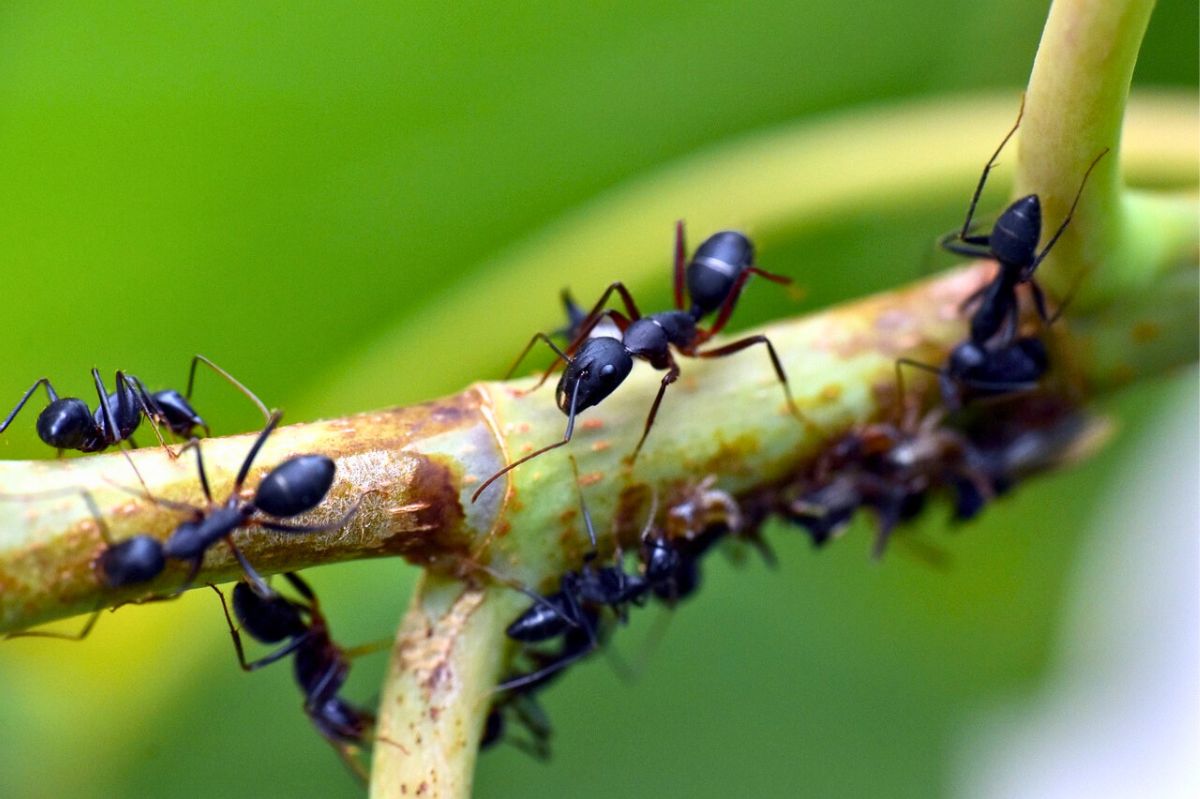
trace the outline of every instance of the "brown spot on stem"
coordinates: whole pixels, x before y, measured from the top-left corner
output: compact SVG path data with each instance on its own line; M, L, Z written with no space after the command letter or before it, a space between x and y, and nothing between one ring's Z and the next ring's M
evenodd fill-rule
M1132 341L1136 344L1145 344L1150 343L1159 338L1162 333L1162 328L1159 323L1152 321L1143 321L1134 325L1131 330L1131 335Z

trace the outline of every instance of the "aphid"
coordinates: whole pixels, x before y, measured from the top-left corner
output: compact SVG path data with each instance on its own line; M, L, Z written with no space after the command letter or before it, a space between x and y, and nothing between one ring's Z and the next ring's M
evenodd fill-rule
M1021 284L1029 285L1037 312L1043 321L1051 324L1061 309L1052 318L1047 312L1044 294L1033 274L1064 232L1071 220L1089 176L1098 162L1108 151L1107 147L1095 158L1085 172L1068 214L1042 250L1037 249L1043 227L1039 195L1031 194L1016 200L997 219L989 234L971 233L974 213L989 173L1000 153L1019 126L1023 112L1023 100L1016 121L985 166L970 203L962 229L943 236L939 245L952 252L970 257L995 259L999 267L994 279L965 300L963 308L978 304L970 319L970 341L982 346L1005 328L1005 342L1015 335L1019 316L1016 289Z
M942 424L945 413L935 410L919 419L913 405L900 421L869 424L851 432L830 446L816 465L816 485L786 504L785 516L808 529L816 545L824 544L850 520L858 507L870 507L877 515L877 533L872 556L881 557L895 527L919 513L931 491L943 488L954 490L961 502L969 489L979 507L996 494L992 479L979 469L974 447L964 435Z
M196 355L192 361L186 396L173 389L150 393L139 378L119 370L115 374L115 391L109 394L96 368L91 370L98 398L97 408L93 412L84 400L72 397L60 397L47 377L39 378L25 393L0 425L0 433L5 431L39 386L44 388L50 402L39 414L36 424L37 434L43 442L56 448L61 456L63 450L75 450L86 453L98 452L126 440L131 441L144 416L151 421L160 444L166 446L158 427L165 426L180 437L189 436L199 427L209 434L209 426L190 404L196 366L204 363L249 397L269 419L269 413L261 401L241 383L204 356Z
M519 356L510 374L538 340L546 342L566 366L556 389L556 405L568 417L564 438L514 461L485 480L473 494L472 502L493 482L517 466L571 441L576 415L601 402L629 376L635 358L645 360L655 369L666 371L646 419L643 433L628 461L635 461L650 431L667 388L681 375L674 353L695 358L722 358L757 344L765 345L792 414L803 419L792 397L786 374L772 343L765 335L749 336L709 350L698 349L726 325L746 280L754 273L778 283L790 283L790 279L761 270L754 265L754 247L745 235L735 231L722 231L704 240L685 269L685 248L682 221L676 226L675 272L675 310L642 316L629 290L620 281L610 285L578 328L578 334L565 351L558 348L544 332L535 335ZM606 317L616 324L621 336L591 336L593 328ZM604 307L614 292L621 298L626 313ZM709 328L698 327L699 321L712 312L718 314ZM540 386L554 370L553 365L530 391ZM692 305L685 310L685 285Z
M304 711L319 733L326 739L356 776L365 783L367 774L357 756L358 748L372 742L375 719L373 714L342 699L339 694L348 677L351 657L379 647L369 647L352 650L342 648L331 638L326 620L310 587L298 574L288 572L283 575L302 598L298 602L272 591L264 597L245 582L236 583L233 592L233 612L242 630L261 643L269 645L284 644L270 654L253 661L247 661L238 628L234 624L224 596L215 586L211 586L220 598L241 669L252 672L293 654L294 676L305 698Z

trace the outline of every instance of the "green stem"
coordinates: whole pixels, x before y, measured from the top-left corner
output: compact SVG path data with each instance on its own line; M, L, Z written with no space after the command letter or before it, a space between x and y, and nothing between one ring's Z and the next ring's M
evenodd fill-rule
M1136 287L1157 281L1163 272L1186 266L1195 258L1197 216L1194 201L1128 192L1122 182L1122 131L1126 103L1140 44L1154 6L1154 0L1056 0L1052 5L1031 75L1019 146L1016 193L1040 195L1045 227L1052 231L1066 215L1088 165L1107 147L1110 151L1093 171L1073 220L1039 273L1061 296L1077 281L1082 281L1075 305L1082 310L1122 299ZM1104 272L1104 281L1095 279L1096 272Z

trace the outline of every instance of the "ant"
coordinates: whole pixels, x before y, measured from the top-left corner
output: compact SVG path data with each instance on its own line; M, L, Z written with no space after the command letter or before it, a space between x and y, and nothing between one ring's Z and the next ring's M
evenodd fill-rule
M940 246L953 253L970 257L995 259L1000 267L992 281L971 295L963 304L964 308L979 303L970 321L970 339L981 346L1006 327L1006 339L1011 339L1015 332L1018 316L1016 289L1021 284L1029 284L1038 316L1050 325L1061 312L1061 307L1052 318L1047 312L1044 293L1034 278L1034 273L1064 232L1071 220L1090 174L1098 163L1109 152L1107 147L1099 153L1086 170L1067 215L1041 252L1037 249L1042 229L1041 204L1037 194L1031 194L1014 201L999 217L988 234L971 234L975 210L988 176L1000 153L1019 127L1023 115L1024 96L1016 121L985 166L971 200L962 229L945 235L939 241Z
M571 441L576 416L609 396L630 374L635 357L647 361L654 369L666 371L647 417L642 435L627 462L634 463L651 429L665 392L681 373L671 349L686 357L713 358L729 356L758 343L766 346L792 415L804 420L794 402L784 368L771 341L764 335L754 335L705 351L698 349L726 326L747 279L754 274L784 285L792 280L763 270L754 265L755 247L745 235L736 231L721 231L706 239L687 263L683 221L676 223L674 286L675 310L642 316L630 291L620 282L611 283L578 326L575 337L565 351L556 346L545 332L533 336L507 374L511 375L538 340L544 341L566 366L556 389L556 404L568 419L563 439L515 460L483 482L471 496L474 502L488 486L515 467ZM591 336L594 327L606 317L617 326L620 336ZM615 291L622 300L626 313L604 307ZM528 391L539 388L557 367L557 360ZM715 311L717 316L709 328L699 327L698 322ZM692 306L685 310L685 289Z
M108 392L97 368L91 370L99 404L93 412L84 400L73 397L60 397L46 377L39 378L24 394L14 408L0 424L0 434L5 431L39 386L43 387L50 401L36 419L36 432L43 442L57 449L60 457L64 450L75 450L86 453L98 452L126 440L131 440L144 415L154 426L154 432L161 446L167 447L159 430L160 424L179 437L190 436L198 427L210 434L209 426L190 404L196 368L202 362L252 400L268 419L269 413L261 400L227 372L202 355L195 355L192 361L186 396L173 389L150 393L140 379L119 370L115 372L115 392Z
M183 447L195 449L199 476L207 508L148 496L156 504L190 513L192 517L179 524L164 543L163 550L167 558L191 562L191 570L179 592L187 589L198 575L206 551L222 538L239 562L247 577L262 595L267 596L270 591L231 539L236 529L254 527L287 533L308 533L339 529L351 520L357 511L360 499L338 520L321 524L293 524L275 521L262 517L290 518L314 509L324 500L334 480L336 465L329 457L319 454L296 455L277 465L260 481L252 500L241 499L241 491L253 462L269 436L281 420L282 413L275 410L245 457L226 500L219 503L213 500L198 439L192 439Z
M643 576L624 571L619 548L611 566L596 567L594 562L598 555L594 524L580 485L576 460L572 457L582 516L591 547L583 558L583 565L579 570L566 572L560 577L560 590L546 597L516 583L514 587L532 598L535 603L507 627L506 636L523 644L538 644L561 638L561 649L557 655L542 655L535 671L513 677L501 683L497 690L536 690L550 676L588 655L601 644L601 609L609 607L622 622L626 621L628 606L643 604L652 586Z
M375 650L377 645L345 650L330 637L328 626L312 588L297 574L288 571L283 575L301 597L298 602L272 591L264 597L246 582L238 582L233 589L233 612L242 630L261 643L284 645L262 658L247 662L239 630L235 626L223 593L215 586L209 585L219 596L241 668L249 673L294 654L294 676L305 697L304 711L320 734L331 745L354 774L365 783L367 778L365 770L355 755L359 746L368 743L373 737L374 715L342 699L339 694L348 677L351 658Z
M106 546L94 562L95 571L105 587L113 589L149 582L164 573L168 560L181 560L191 563L191 569L185 581L171 598L190 588L201 567L206 550L223 538L257 592L266 597L272 593L233 541L232 533L242 527L260 527L282 532L303 533L337 529L347 523L358 510L357 502L337 521L319 525L295 525L259 518L259 513L281 518L293 517L317 507L325 498L333 482L336 466L328 456L313 454L295 455L276 466L260 481L253 500L240 499L241 488L257 454L282 417L277 411L257 439L243 462L227 501L217 504L212 498L198 440L192 439L185 447L195 447L200 480L209 505L205 509L144 494L156 504L190 513L193 517L179 524L165 542L143 532L114 543L102 515L88 491L70 490L84 495ZM51 633L22 633L18 634L81 640L89 634L99 614L98 609L79 634L68 636Z

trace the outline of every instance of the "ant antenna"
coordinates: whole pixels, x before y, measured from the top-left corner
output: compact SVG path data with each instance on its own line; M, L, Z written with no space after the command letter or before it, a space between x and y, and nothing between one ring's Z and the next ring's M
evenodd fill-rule
M985 166L978 183L969 206L962 230L958 235L959 240L966 237L970 231L972 219L989 174L1001 152L1017 130L1022 120L1026 95L1022 92L1019 110L1015 123L1003 139Z
M575 384L569 408L567 426L562 440L543 447L509 464L494 474L482 483L472 495L471 502L476 502L484 490L499 478L517 467L549 451L565 445L571 440L575 423L578 394L582 385L582 380Z

